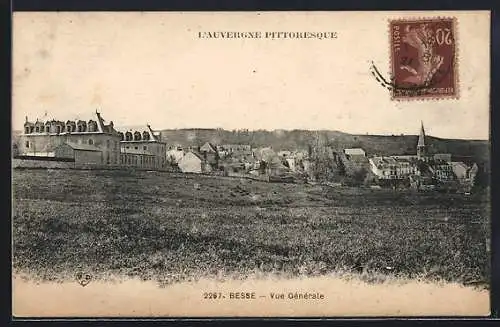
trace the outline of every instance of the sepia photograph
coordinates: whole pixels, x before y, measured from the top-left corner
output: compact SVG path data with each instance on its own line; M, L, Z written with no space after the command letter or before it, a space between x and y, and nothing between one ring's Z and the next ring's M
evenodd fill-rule
M490 11L313 12L14 12L12 19L12 312L14 317L359 317L490 316L491 263L490 136Z

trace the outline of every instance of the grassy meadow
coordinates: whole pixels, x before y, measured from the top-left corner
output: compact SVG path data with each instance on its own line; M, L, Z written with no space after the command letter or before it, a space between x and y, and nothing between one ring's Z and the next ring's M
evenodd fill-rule
M72 280L77 272L89 273L97 279L120 276L152 280L162 285L201 278L242 278L257 274L276 274L282 276L317 276L335 273L360 276L366 281L375 282L390 278L436 280L478 285L488 288L490 271L490 255L487 250L490 231L488 197L478 194L470 195L402 192L342 187L335 188L318 185L269 183L233 178L151 172L115 171L17 170L13 171L13 271L34 279L56 281Z

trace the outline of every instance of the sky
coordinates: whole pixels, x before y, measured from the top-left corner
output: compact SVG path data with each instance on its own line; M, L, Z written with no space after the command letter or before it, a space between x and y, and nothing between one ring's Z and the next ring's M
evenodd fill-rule
M90 119L97 109L107 121L112 120L116 126L135 126L149 123L155 129L189 128L262 129L327 129L359 134L417 134L423 120L428 135L446 138L489 139L489 14L485 12L454 12L444 14L457 18L459 100L393 101L388 90L377 83L369 71L372 62L384 73L388 72L390 64L388 19L410 16L415 17L444 15L441 13L327 12L291 13L67 13L17 13L13 17L13 102L12 125L14 130L21 130L26 116L33 121L37 119ZM289 40L251 39L200 39L197 32L232 31L336 32L337 39L297 39Z

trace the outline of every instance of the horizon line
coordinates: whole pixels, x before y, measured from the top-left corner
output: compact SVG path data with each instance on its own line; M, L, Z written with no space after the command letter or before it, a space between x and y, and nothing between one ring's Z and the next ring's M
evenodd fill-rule
M172 130L170 131L179 130L222 130L231 132L236 131L240 131L244 130L250 132L274 132L278 131L291 132L295 131L318 132L334 132L348 135L357 136L373 136L390 137L413 136L418 137L418 132L417 134L409 133L408 134L404 133L381 134L373 133L365 132L367 133L353 133L345 132L333 129L309 129L305 128L283 129L284 128L266 129L267 128L254 129L244 128L230 129L219 127L183 127L181 128L163 128L159 129L155 128L150 128L155 132L161 132L167 130ZM452 138L435 136L426 133L425 137L430 137L438 139L449 140L458 140L473 141L490 142L490 138L486 139L472 138L459 138L461 137ZM142 127L147 125L141 124L136 125L124 125L120 127L120 129L127 128ZM22 129L14 130L16 129L11 129L11 133L17 132L22 133Z

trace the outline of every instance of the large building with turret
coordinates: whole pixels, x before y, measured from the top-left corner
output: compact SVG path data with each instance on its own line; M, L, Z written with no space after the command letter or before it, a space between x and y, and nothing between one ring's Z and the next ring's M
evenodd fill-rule
M45 121L38 119L34 122L29 121L27 116L24 125L23 133L19 135L19 141L17 147L17 156L23 158L50 158L54 160L58 159L72 161L79 165L120 165L120 134L115 130L112 120L107 125L97 110L94 117L88 120L62 121L53 119Z

